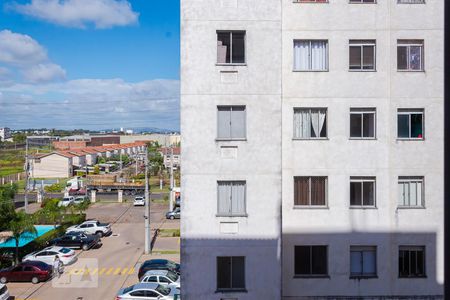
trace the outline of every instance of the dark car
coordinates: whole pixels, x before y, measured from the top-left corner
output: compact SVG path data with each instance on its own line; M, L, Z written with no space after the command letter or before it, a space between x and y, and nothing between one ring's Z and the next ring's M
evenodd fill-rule
M8 282L31 282L35 284L40 282L45 281L51 278L53 274L53 267L43 262L37 261L27 261L21 263L16 266L5 269L0 270L0 283L4 284Z
M85 234L81 232L70 232L58 238L56 238L48 242L49 245L70 248L82 249L84 251L88 250L92 248L101 246L101 242L99 237L95 235L91 235Z
M166 259L151 259L153 260L148 260L146 261L140 266L138 274L138 278L141 279L141 278L147 271L152 270L169 270L174 272L179 275L180 275L180 264L174 262Z

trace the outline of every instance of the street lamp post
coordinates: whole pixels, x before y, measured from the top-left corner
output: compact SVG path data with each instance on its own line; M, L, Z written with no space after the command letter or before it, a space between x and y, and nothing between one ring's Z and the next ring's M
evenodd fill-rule
M151 241L150 234L151 236L150 219L150 202L149 191L148 164L149 166L148 157L148 152L146 147L145 150L145 155L144 159L145 163L145 211L144 215L145 221L145 254L149 254L151 250Z

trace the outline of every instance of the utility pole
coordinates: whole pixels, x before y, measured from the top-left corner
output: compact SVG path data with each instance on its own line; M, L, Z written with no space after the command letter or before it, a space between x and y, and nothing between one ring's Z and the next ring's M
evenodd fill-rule
M26 144L25 163L25 186L24 203L24 207L26 214L28 211L28 182L29 178L28 174L29 170L28 157L28 139L26 136Z
M146 147L145 150L145 158L144 156L145 162L145 211L144 215L145 221L145 254L149 254L151 250L151 239L150 234L151 236L150 221L150 201L149 197L148 172L148 152Z
M172 211L173 211L174 192L173 189L174 189L174 185L173 166L173 148L171 144L170 149L170 193L169 206L169 210Z

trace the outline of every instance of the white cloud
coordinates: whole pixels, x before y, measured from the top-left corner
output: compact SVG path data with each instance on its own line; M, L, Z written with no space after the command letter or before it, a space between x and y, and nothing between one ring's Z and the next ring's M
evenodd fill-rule
M89 24L94 24L97 29L110 28L116 26L124 26L137 23L139 14L133 11L130 3L126 0L31 0L31 3L25 4L15 4L11 6L12 8L20 13L52 23L68 27L84 28Z
M46 51L40 44L30 37L30 36L11 32L10 30L2 30L0 33L0 62L17 65L26 65L38 63L48 60Z
M58 65L51 63L45 64L39 64L35 65L30 68L23 70L22 73L25 79L30 82L36 83L54 81L52 80L65 79L66 71Z

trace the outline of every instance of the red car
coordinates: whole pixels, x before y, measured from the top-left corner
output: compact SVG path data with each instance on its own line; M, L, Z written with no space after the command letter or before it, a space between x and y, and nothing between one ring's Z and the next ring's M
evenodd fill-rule
M45 281L51 278L53 274L53 270L51 266L45 263L38 261L27 261L19 264L15 266L5 269L0 270L0 283L4 284L8 282L19 282L17 281L26 282L31 282L35 284L40 282Z

